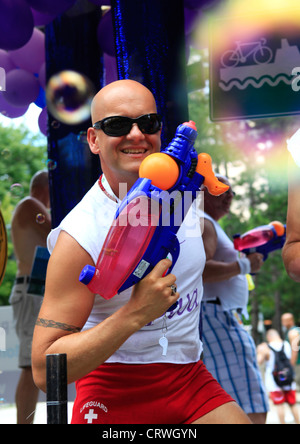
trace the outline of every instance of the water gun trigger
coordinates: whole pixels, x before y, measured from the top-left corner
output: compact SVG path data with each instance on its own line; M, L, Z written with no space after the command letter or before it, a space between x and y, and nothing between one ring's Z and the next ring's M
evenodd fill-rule
M167 255L167 259L171 260L172 262L171 266L163 273L163 277L171 273L171 272L173 268L176 263L179 256L180 250L180 245L177 236L174 236L172 240L172 242L169 246L169 254Z
M212 160L210 155L206 153L200 153L198 156L198 162L196 172L200 174L205 178L203 183L206 187L211 195L218 196L226 192L230 187L217 179L213 171L212 164Z
M170 267L164 272L163 277L171 273L172 270L179 256L180 250L180 245L177 236L175 236L172 241L172 246L170 246L170 252L167 257L168 259L172 260L172 263ZM167 311L167 312L171 312L176 309L178 305L178 301L176 301ZM171 254L171 258L169 257Z

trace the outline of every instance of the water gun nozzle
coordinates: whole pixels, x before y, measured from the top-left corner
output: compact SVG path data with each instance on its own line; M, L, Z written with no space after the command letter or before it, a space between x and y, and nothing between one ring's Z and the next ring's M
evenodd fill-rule
M191 120L188 122L183 123L183 125L187 126L193 129L193 130L197 131L197 129L196 125L194 121Z
M219 181L216 177L213 171L212 164L212 160L210 155L206 153L200 153L198 156L198 163L197 167L196 172L204 176L204 186L206 186L210 194L217 196L221 195L229 189L229 186Z

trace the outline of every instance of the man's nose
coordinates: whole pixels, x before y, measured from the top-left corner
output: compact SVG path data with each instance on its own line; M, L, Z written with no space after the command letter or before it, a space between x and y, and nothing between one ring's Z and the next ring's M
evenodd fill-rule
M128 135L126 136L130 137L139 138L143 139L145 136L143 132L139 128L137 123L133 123L132 127Z

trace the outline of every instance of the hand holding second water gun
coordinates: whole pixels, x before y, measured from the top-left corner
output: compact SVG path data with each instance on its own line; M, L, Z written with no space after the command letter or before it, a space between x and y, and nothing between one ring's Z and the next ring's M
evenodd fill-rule
M211 157L204 153L198 155L194 147L197 131L193 121L178 126L175 136L168 146L160 152L149 155L140 165L139 173L140 177L122 201L116 213L115 218L104 243L95 267L87 265L82 271L79 279L82 283L86 284L91 291L100 295L106 299L110 299L116 294L136 284L148 274L160 260L164 259L170 254L172 258L172 265L168 272L173 268L179 256L180 246L176 234L202 185L206 186L211 194L219 195L227 191L228 186L219 181L213 173Z
M247 256L253 253L260 253L263 257L264 262L268 257L269 253L276 250L281 249L285 243L286 237L286 225L284 225L280 222L276 221L272 221L269 225L260 226L253 229L243 234L244 235L236 234L234 237L234 245L235 249L247 255Z

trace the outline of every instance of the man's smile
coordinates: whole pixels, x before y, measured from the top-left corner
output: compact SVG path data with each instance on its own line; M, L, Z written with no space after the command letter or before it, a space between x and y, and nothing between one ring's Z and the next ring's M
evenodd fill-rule
M121 151L125 154L144 154L146 151L147 150L142 148L138 149L128 148L129 149L124 149Z

